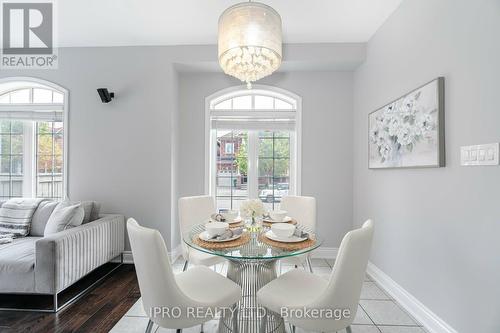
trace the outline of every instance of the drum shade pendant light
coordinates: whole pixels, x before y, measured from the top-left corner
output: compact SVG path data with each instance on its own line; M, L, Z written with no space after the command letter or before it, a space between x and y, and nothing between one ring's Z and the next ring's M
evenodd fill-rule
M247 83L248 88L251 88L251 83L271 74L280 67L282 59L282 23L280 15L271 7L261 3L253 2L245 2L237 4L226 9L219 18L218 29L218 53L219 63L224 72Z

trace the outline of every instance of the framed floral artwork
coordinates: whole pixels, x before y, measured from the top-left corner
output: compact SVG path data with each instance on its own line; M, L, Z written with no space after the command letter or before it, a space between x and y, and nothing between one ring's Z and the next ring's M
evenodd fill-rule
M444 78L440 77L369 114L369 169L396 168L437 167L445 167L444 138Z

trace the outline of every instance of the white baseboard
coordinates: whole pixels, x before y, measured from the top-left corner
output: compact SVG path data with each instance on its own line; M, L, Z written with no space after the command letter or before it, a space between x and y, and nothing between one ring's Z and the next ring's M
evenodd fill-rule
M417 299L403 288L377 267L373 263L368 264L367 272L377 284L389 294L409 313L431 333L459 333L440 318Z
M182 257L182 247L183 246L179 245L173 249L172 250L170 253L171 261L173 264L181 255Z
M130 251L123 251L123 263L128 264L133 264L133 259L132 252Z
M314 258L331 259L335 259L337 255L338 249L339 248L327 247L319 247L319 248L313 251L311 256Z
M176 261L182 254L182 249L180 245L175 248L169 253L171 260L172 263ZM132 264L134 263L133 256L131 251L123 251L123 263L128 264Z

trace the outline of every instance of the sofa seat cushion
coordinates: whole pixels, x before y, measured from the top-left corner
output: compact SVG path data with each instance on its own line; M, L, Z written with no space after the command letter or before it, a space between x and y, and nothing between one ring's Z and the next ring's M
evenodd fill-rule
M0 245L0 293L5 292L31 293L35 292L35 242L42 237L24 237L15 239L11 243Z
M35 241L42 237L25 237L14 239L12 243L4 244L0 245L0 273L7 273L11 272L24 273L32 271L34 269L35 261Z

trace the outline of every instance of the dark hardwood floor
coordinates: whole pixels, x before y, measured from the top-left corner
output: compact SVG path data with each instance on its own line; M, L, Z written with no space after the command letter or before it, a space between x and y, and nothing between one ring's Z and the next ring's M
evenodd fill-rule
M111 329L137 300L140 296L134 265L121 265L94 289L77 301L56 314L52 313L28 312L0 311L0 332L68 332L109 332Z

